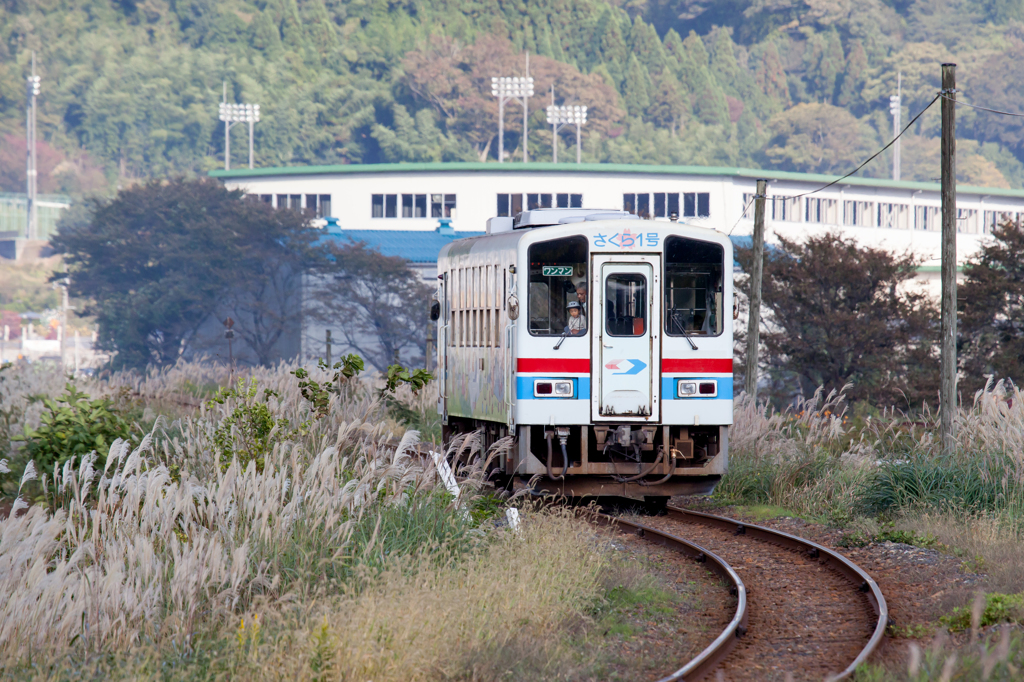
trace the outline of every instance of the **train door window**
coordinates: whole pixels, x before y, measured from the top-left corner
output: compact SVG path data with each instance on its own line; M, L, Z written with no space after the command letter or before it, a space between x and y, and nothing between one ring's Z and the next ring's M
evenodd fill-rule
M405 218L409 218L413 217L414 195L408 194L402 194L402 210L401 217Z
M606 332L612 336L643 336L646 332L647 294L647 279L644 275L635 273L615 273L607 276L605 296Z
M623 211L635 214L636 212L636 194L623 194Z
M666 193L654 193L654 217L667 217L666 212Z
M717 336L723 332L723 268L724 250L720 245L704 241L672 236L665 240L664 280L665 284L665 333L670 336Z
M645 219L651 217L650 208L650 195L645 193L643 194L637 194L637 208L636 212L639 217Z
M530 333L539 336L562 336L568 324L569 314L567 307L570 302L581 302L576 287L587 283L588 243L583 236L575 236L556 240L536 243L529 248L528 259L530 263L528 301L528 321ZM588 308L585 295L581 311L582 317L587 318Z
M678 217L680 215L679 208L679 193L668 193L667 198L667 215L670 217L674 215Z

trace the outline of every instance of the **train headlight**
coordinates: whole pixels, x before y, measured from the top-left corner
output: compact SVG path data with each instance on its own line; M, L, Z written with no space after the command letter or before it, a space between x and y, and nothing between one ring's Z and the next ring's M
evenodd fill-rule
M697 394L697 383L695 382L680 381L677 385L677 395L681 398L691 397Z
M574 396L574 382L570 380L536 380L534 383L534 397L571 398Z
M705 398L710 398L717 397L717 380L681 380L677 382L677 398L692 398L696 397Z

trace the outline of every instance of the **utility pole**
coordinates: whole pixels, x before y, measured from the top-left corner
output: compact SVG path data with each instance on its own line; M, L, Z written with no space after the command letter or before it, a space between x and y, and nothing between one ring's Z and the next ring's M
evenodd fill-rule
M332 334L331 330L326 330L326 362L329 368L332 362Z
M756 185L754 226L753 239L753 263L750 275L750 304L748 324L745 376L745 391L756 405L758 373L758 357L760 310L762 298L762 288L764 249L764 222L767 179L758 179Z
M36 74L36 53L32 51L32 60L31 75L27 78L26 127L27 154L26 187L27 192L26 231L26 237L31 240L38 239L37 182L37 164L36 141L37 106L36 99L40 92L40 78Z
M552 122L552 139L553 163L557 164L558 160L558 145L557 134L559 126L558 122ZM551 88L551 102L550 107L555 108L555 103L554 88L552 83Z
M950 456L955 452L954 429L954 419L957 408L956 380L957 376L956 337L956 232L957 212L956 199L955 72L956 64L945 62L942 66L941 131L941 201L942 221L941 244L941 334L940 357L940 426L941 448L943 456Z
M66 367L67 327L67 320L69 305L67 266L63 265L64 278L58 285L61 290L61 300L60 329L59 333L60 341L61 371L63 372Z
M898 77L897 94L890 97L890 111L893 117L893 125L895 142L893 146L894 153L893 158L893 181L899 181L901 173L901 159L900 146L901 142L898 136L901 128L901 72L898 72Z

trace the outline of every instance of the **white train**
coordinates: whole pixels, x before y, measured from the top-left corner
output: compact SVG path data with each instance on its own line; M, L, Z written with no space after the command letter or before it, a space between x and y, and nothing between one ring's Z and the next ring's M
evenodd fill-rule
M571 496L619 496L658 502L674 495L710 493L728 467L728 431L733 417L732 241L722 233L681 223L641 220L627 212L578 209L540 209L488 221L486 236L455 241L444 247L438 258L439 286L431 317L438 321L438 404L446 437L483 428L486 445L514 433L517 445L496 462L493 475L507 485L523 486L536 477L534 487Z

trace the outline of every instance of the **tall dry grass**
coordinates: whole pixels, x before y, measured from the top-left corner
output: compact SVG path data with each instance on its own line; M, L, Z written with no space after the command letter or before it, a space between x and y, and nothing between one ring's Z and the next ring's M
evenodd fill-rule
M287 426L269 435L273 446L261 469L255 462L222 461L213 445L214 431L242 403L262 398L243 395L206 405L173 422L160 418L136 449L121 440L111 445L103 471L94 469L95 456L38 474L27 464L20 486L24 490L37 477L44 501L27 508L23 498L0 524L0 645L0 661L20 661L31 655L122 650L142 642L187 649L197 635L232 619L256 600L284 600L338 589L361 556L389 546L377 533L388 509L413 510L402 519L413 524L432 509L450 507L450 500L434 495L435 472L415 452L419 433L407 430L397 446L372 387L355 387L332 402L327 418L315 419L285 366L253 372L248 378L275 392L266 401L273 416ZM118 393L126 386L136 394L178 399L203 386L226 378L224 369L184 364L142 377L124 374L84 383L87 391ZM39 390L57 391L63 384L28 367L20 398ZM422 532L424 539L449 537L462 516L448 512L438 526ZM19 425L32 424L32 414L26 410Z

